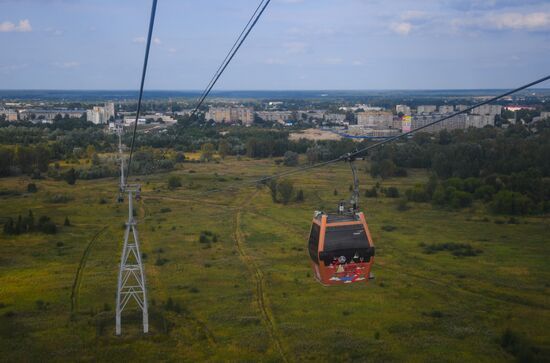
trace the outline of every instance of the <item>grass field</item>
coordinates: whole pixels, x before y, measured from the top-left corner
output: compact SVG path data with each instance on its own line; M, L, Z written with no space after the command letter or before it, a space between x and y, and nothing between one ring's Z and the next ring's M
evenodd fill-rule
M284 169L270 160L228 159L221 163L187 164L172 173L140 177L143 188L143 200L137 204L138 225L147 275L152 332L144 337L140 332L140 316L127 309L123 318L123 337L114 337L114 307L118 269L127 204L115 204L116 180L79 181L72 187L61 181L37 180L38 193L0 196L0 218L15 217L32 209L35 216L48 215L60 226L57 234L0 235L0 360L5 361L232 361L254 361L485 362L513 361L518 357L501 346L502 333L509 328L540 359L548 359L550 352L550 217L524 217L516 224L504 223L509 217L486 214L482 205L460 211L439 210L423 203L412 203L409 210L398 212L396 198L360 199L377 248L374 272L376 279L363 286L322 287L312 278L306 244L313 210L335 208L338 199L349 196L350 173L344 164L293 175L294 186L305 191L304 203L274 204L267 188L246 187L220 193L200 194L210 188L241 184L248 179ZM466 243L483 252L474 257L455 257L448 250L426 255L421 244ZM381 184L403 190L427 179L425 172L410 171L410 177L385 180ZM29 178L0 178L0 190L25 191ZM181 176L184 186L174 191L168 190L166 180L173 174ZM218 242L199 243L200 232L208 230L218 235ZM364 171L360 174L363 190L375 183ZM52 203L52 196L60 193L69 197L66 203ZM67 215L73 226L61 226ZM166 308L169 298L178 308Z

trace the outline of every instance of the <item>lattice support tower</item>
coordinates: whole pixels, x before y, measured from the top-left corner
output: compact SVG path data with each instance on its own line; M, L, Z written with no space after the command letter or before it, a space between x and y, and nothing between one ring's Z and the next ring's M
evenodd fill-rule
M122 329L121 325L122 321L122 313L129 303L134 301L142 312L143 326L143 332L147 334L149 330L148 315L148 306L147 299L146 282L140 247L136 220L134 216L133 202L140 199L141 187L139 184L126 184L124 174L124 163L122 139L123 129L122 125L117 124L118 146L119 150L121 174L120 178L118 202L124 202L123 194L128 193L128 218L124 235L124 240L119 269L116 303L116 335L121 335Z

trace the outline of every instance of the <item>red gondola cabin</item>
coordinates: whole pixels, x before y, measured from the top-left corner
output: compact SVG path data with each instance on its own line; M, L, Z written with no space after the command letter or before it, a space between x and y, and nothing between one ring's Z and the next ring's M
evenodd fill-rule
M322 212L316 212L312 222L312 226L309 239L309 252L315 276L320 283L327 286L332 285L358 283L367 283L371 274L371 268L373 264L375 248L364 216L362 212L335 214L326 214Z

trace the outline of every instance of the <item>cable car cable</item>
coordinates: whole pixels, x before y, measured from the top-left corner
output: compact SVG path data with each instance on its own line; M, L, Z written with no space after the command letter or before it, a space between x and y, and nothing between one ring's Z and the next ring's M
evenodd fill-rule
M258 6L236 40L232 47L220 65L200 97L198 102L191 113L189 119L195 116L198 111L223 73L226 69L244 42L257 23L271 1L272 0L261 0ZM161 156L161 159L164 160L169 148L176 142L180 134L177 131L175 136Z
M550 80L550 74L537 80L524 85L491 98L485 101L480 102L463 110L454 113L410 131L400 134L353 152L347 153L333 159L315 164L305 166L253 180L246 182L240 183L236 186L246 185L263 184L269 180L303 172L309 170L352 158L356 158L363 153L412 134L419 131L440 123L458 115L466 113L476 108L493 102L548 80ZM235 187L229 187L225 188L208 190L197 194L198 195L206 194L228 190L237 188Z
M132 158L135 146L135 141L136 137L138 120L140 115L142 101L143 95L144 83L146 75L151 42L156 12L157 0L153 0L152 5L146 47L143 66L137 108L136 116L134 124L133 132L129 156L126 180L130 178Z

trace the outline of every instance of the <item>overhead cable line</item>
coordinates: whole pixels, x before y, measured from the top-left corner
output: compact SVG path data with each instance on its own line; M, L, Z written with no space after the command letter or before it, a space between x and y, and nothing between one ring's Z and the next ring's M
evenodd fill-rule
M138 121L140 114L143 95L144 83L146 75L149 55L152 36L156 12L157 0L153 0L152 5L147 39L146 43L146 47L143 66L138 100L136 116L134 124L131 144L129 158L128 160L127 181L129 177L131 172L131 168L132 158L135 147L135 142L137 130Z
M195 116L215 85L238 51L250 33L257 23L269 4L271 0L261 0L258 6L252 15L229 51L206 87L203 91L197 103L189 117L190 120ZM179 136L177 131L175 137L171 141L166 149L163 153L161 159L164 159L169 148L175 143Z
M284 172L279 173L242 183L236 186L262 184L273 179L277 179L282 177L299 173L309 170L325 166L336 162L360 157L360 155L368 151L379 147L383 145L408 136L419 131L440 123L459 115L466 113L474 109L493 102L523 90L541 83L550 79L550 75L549 75L529 83L504 93L491 98L487 100L476 104L465 109L451 114L410 131L394 136L350 153L344 154L336 158L326 161L304 166ZM235 189L235 186L225 188L208 190L199 194L206 194Z

